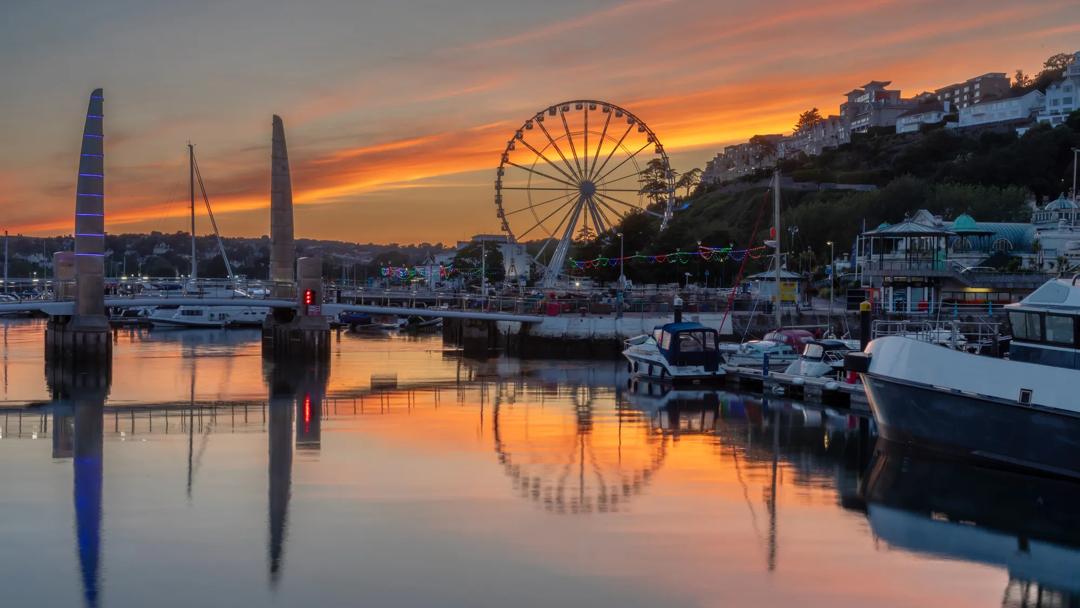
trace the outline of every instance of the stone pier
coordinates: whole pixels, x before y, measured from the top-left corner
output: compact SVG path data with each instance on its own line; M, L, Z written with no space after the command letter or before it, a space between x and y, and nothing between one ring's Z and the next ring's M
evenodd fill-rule
M109 326L104 307L104 193L103 92L99 88L91 94L84 125L76 192L74 265L68 263L62 253L60 260L65 263L55 266L55 279L58 297L70 288L74 289L74 312L70 317L60 316L51 318L45 332L45 351L47 360L63 359L79 361L91 365L107 364L111 359L111 344Z

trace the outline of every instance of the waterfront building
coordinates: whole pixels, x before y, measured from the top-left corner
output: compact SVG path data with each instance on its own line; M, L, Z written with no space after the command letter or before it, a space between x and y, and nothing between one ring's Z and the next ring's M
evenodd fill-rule
M932 125L944 122L952 109L951 102L933 100L924 102L900 115L897 119L895 126L897 133L916 133L925 125Z
M859 235L857 275L884 311L910 313L935 310L942 305L958 304L995 306L1018 301L1052 274L1080 264L1080 206L1062 196L1042 207L1034 206L1029 222L981 222L964 213L949 222L923 209L896 225L883 224Z
M1074 54L1073 62L1066 68L1063 79L1050 84L1045 91L1044 103L1037 116L1037 120L1041 123L1047 123L1053 126L1062 125L1073 111L1080 110L1080 50Z
M1036 89L1029 92L1005 98L990 100L986 100L959 109L959 128L992 125L999 125L1012 124L1018 126L1022 126L1030 122L1037 112L1043 108L1044 94Z
M965 108L985 100L997 99L1011 96L1010 80L1005 73L993 72L974 77L962 82L949 85L936 90L935 94L938 101L951 103L955 108Z
M849 134L866 132L874 127L895 127L897 117L919 104L915 99L902 99L900 89L886 89L892 81L872 81L859 88L846 93L847 101L840 106L840 117L847 127Z

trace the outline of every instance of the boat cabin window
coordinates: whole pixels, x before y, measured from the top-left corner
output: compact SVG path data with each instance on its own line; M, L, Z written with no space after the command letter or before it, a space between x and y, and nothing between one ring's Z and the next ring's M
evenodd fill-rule
M803 356L808 359L821 359L824 353L824 349L822 345L818 344L808 344L803 352Z
M685 353L694 352L702 352L708 350L716 350L717 347L715 335L711 332L698 332L683 332L679 334L679 352Z
M1074 340L1074 317L1062 315L1047 314L1045 318L1045 332L1047 341L1053 343L1073 346Z
M1009 312L1010 321L1013 331L1013 336L1021 340L1042 341L1042 332L1040 314L1033 312L1017 312Z
M662 338L660 344L661 348L665 350L670 350L672 337L671 333L667 332L662 332Z

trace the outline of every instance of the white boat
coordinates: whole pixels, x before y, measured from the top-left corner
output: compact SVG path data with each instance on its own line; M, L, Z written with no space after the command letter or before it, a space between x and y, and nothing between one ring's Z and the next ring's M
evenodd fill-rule
M1000 463L1080 478L1080 405L1075 392L1080 380L1080 289L1074 280L1052 279L1019 303L1006 305L1013 333L1008 360L974 354L900 336L888 336L872 340L865 353L846 354L846 367L860 373L880 434L888 440L932 446Z
M824 339L813 341L805 345L803 352L796 361L789 364L784 373L796 376L811 378L834 377L843 373L845 354L854 350L846 341L834 339Z
M182 306L158 307L150 314L149 321L155 327L189 327L212 328L239 327L256 327L261 326L267 314L267 309L262 307L238 306L216 306L186 305Z
M628 361L628 369L635 377L652 379L675 383L691 383L698 384L723 378L724 372L719 366L718 331L696 322L680 322L666 324L655 329L653 335L643 335L627 340L622 354Z
M785 368L800 357L790 345L767 340L751 340L738 345L725 345L722 350L725 361L729 365L759 369L763 367L766 356L768 357L768 366L770 370L780 370Z

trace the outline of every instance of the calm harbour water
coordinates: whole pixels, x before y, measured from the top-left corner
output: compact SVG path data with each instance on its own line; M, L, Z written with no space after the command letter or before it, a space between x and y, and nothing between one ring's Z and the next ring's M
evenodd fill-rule
M941 462L874 442L868 423L842 413L725 392L668 392L642 385L629 387L622 362L469 360L444 350L440 337L337 335L328 370L265 366L256 331L119 331L111 379L54 376L50 385L42 362L42 322L9 320L3 324L3 391L0 408L0 604L7 606L377 605L396 606L974 606L1075 605L1080 591L1080 492L1074 485Z

